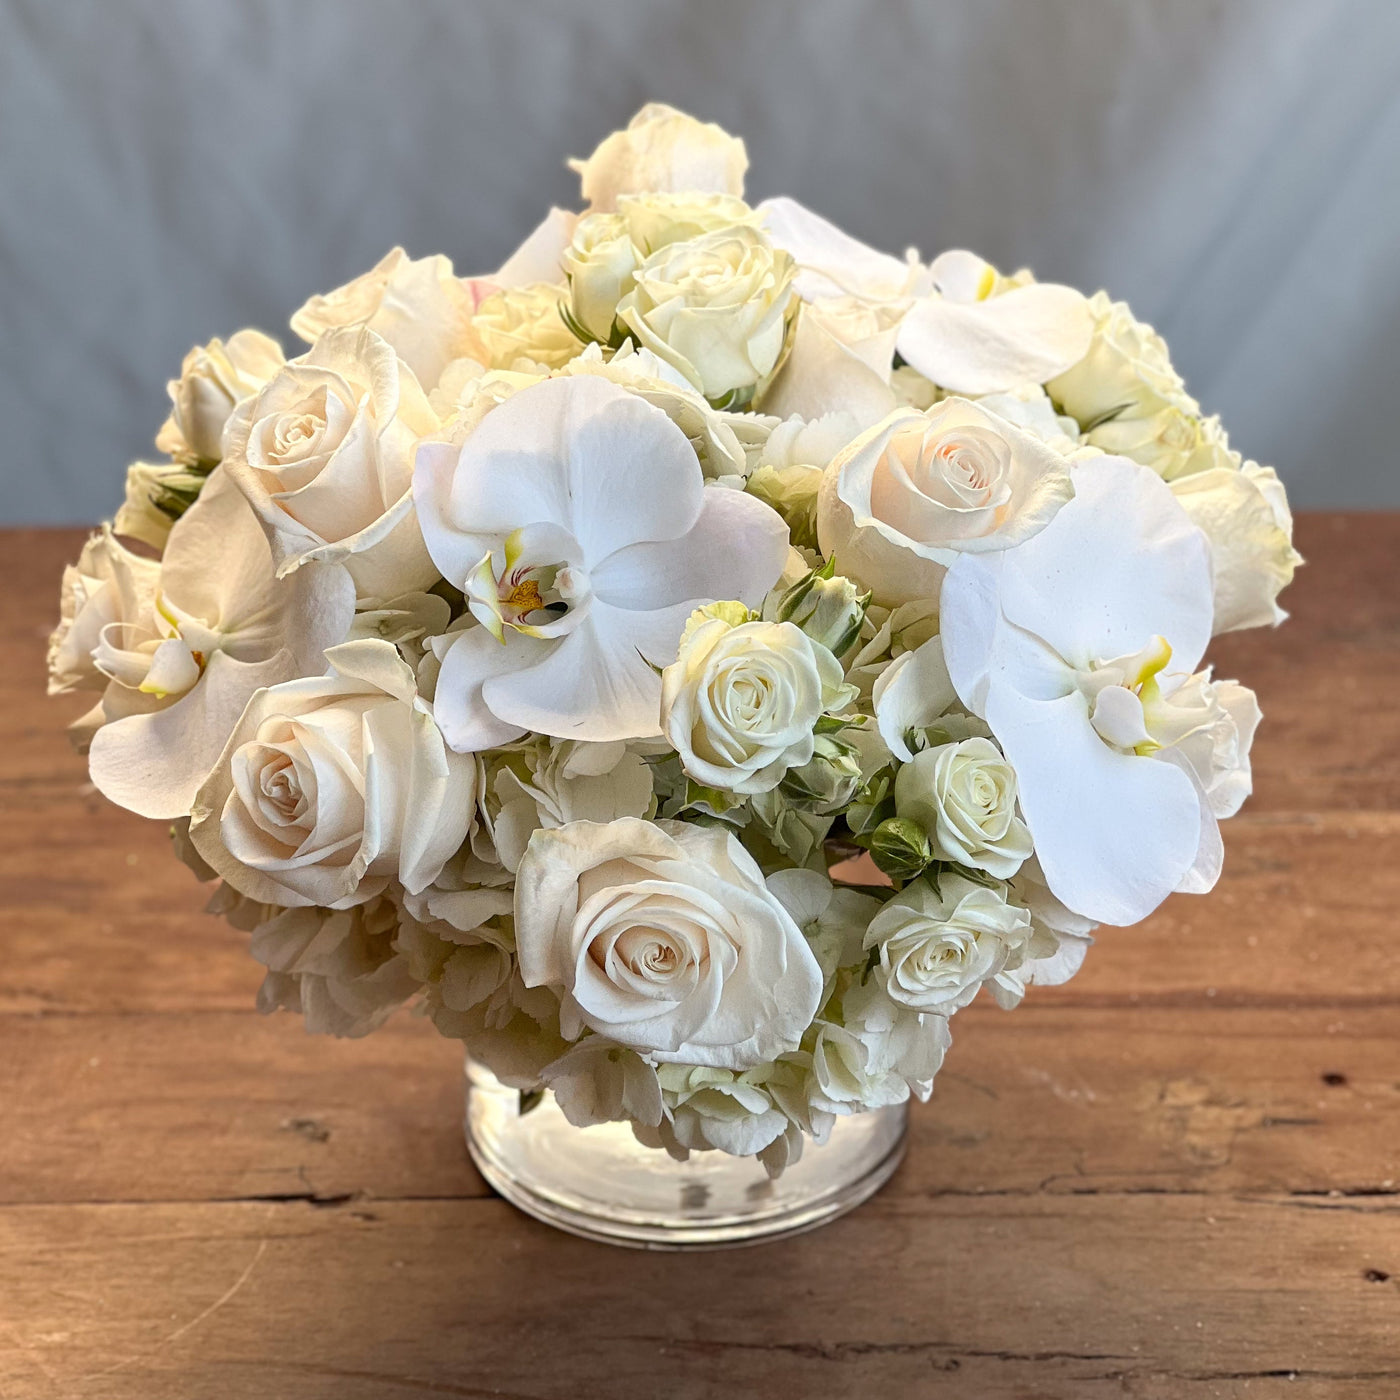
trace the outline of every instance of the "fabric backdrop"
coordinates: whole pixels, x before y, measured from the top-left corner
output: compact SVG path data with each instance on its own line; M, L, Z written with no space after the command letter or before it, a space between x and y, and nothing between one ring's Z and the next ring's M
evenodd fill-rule
M1400 506L1400 479L1390 425L1400 386L1400 3L1382 0L520 0L0 0L0 522L81 522L112 512L127 460L146 455L166 409L164 386L190 344L253 323L296 345L285 319L302 300L367 268L392 244L451 254L460 273L493 269L553 202L576 205L577 179L563 168L650 98L668 100L747 137L750 196L790 193L864 239L895 251L969 246L1001 265L1121 296L1165 334L1189 386L1247 455L1278 466L1300 506Z

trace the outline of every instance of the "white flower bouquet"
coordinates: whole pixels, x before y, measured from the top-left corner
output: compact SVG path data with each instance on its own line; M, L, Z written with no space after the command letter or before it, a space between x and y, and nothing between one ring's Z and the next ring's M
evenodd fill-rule
M1159 337L1119 303L998 270L967 251L896 258L864 246L788 198L745 204L743 142L662 105L648 107L580 164L584 213L554 210L497 273L459 278L446 258L393 251L357 281L303 305L290 324L310 347L293 357L252 329L189 352L156 443L167 458L129 468L125 502L65 573L50 690L97 693L73 729L99 790L131 811L172 823L176 855L218 886L211 906L245 931L266 973L258 1005L298 1011L310 1030L357 1037L411 1004L530 1105L546 1090L572 1125L623 1121L648 1148L755 1156L775 1176L847 1117L930 1095L956 1012L982 994L1013 1008L1033 983L1061 983L1079 968L1096 925L1137 922L1173 891L1206 892L1221 869L1219 823L1250 791L1249 749L1259 715L1252 692L1202 666L1213 633L1281 621L1276 597L1299 563L1279 479L1238 454L1185 390Z

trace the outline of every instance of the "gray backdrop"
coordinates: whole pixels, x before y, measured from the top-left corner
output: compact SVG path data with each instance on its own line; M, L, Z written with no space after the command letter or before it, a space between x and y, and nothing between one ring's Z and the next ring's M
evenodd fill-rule
M0 0L0 521L81 522L110 512L120 498L124 463L145 454L165 411L164 385L190 344L253 323L293 343L285 318L305 298L369 267L391 244L450 253L462 273L493 269L552 202L576 204L576 178L563 168L648 99L667 99L747 137L751 196L790 193L866 240L892 249L970 246L999 264L1123 297L1167 336L1189 385L1245 453L1278 466L1301 506L1400 506L1392 426L1400 399L1400 4L1384 0L600 0Z

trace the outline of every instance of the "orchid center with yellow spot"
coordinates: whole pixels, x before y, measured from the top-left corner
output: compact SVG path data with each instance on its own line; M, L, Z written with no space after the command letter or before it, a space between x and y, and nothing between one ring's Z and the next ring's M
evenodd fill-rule
M1152 733L1152 715L1162 698L1159 678L1172 659L1172 648L1163 636L1157 635L1137 652L1108 660L1095 662L1078 676L1079 688L1089 700L1089 719L1100 738L1110 747L1122 753L1150 757L1164 746Z

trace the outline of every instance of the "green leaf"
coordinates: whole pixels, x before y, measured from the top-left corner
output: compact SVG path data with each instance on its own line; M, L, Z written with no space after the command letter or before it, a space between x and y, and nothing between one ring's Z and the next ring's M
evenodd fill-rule
M539 1106L544 1097L544 1089L538 1089L520 1090L518 1098L518 1115L522 1117Z

